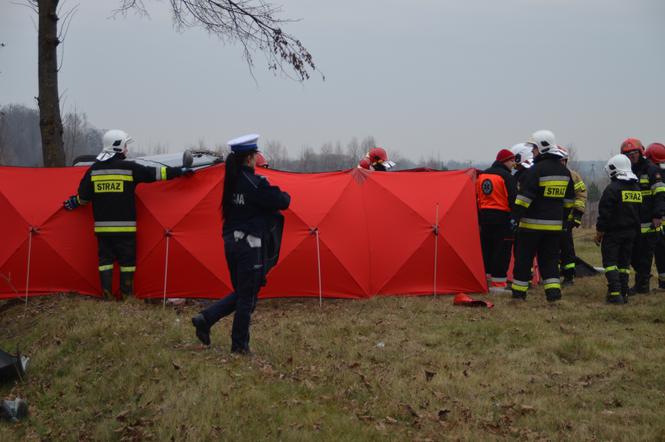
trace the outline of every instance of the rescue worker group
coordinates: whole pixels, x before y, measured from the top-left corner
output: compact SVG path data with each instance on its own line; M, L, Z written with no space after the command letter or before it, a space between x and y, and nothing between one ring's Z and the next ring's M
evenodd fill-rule
M586 203L586 188L581 176L567 167L568 149L556 144L554 133L548 130L538 130L525 142L499 151L492 166L477 175L476 189L482 253L490 292L511 294L514 299L525 300L532 280L533 265L536 261L548 302L561 300L561 287L574 282L576 264L572 230L580 226ZM249 354L249 325L261 287L266 284L266 276L277 261L284 219L280 212L289 207L291 196L254 171L256 167L269 167L258 146L258 135L251 134L228 141L230 152L226 158L222 203L224 252L234 292L208 306L191 319L196 335L203 344L210 345L211 327L222 318L234 312L231 336L231 352ZM601 248L603 265L608 284L607 303L625 305L630 295L649 292L650 272L654 253L659 275L659 287L665 289L665 239L661 234L661 219L665 214L665 188L660 171L665 168L665 146L655 142L645 150L639 139L630 138L622 142L619 155L611 157L604 168L611 179L600 199L595 241ZM62 203L68 211L91 202L98 245L99 271L103 298L121 300L132 295L136 258L136 228L135 189L138 184L191 176L196 172L188 164L181 167L148 167L127 159L128 145L134 140L123 130L111 130L104 133L102 151L81 179L77 193ZM394 165L383 148L375 147L360 161L357 167L373 171L389 171ZM113 269L117 261L120 272L120 294L116 297L112 291ZM629 289L630 265L635 271L635 285ZM511 258L514 262L511 285L507 276Z

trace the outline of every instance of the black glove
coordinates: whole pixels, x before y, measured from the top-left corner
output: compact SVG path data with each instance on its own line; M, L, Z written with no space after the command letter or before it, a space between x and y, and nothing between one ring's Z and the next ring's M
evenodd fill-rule
M583 213L578 211L573 211L573 215L572 228L577 228L581 226Z
M181 170L181 176L190 177L194 175L195 174L195 170L191 168L187 167L182 167Z
M70 196L67 200L63 202L63 205L65 209L70 211L75 209L80 206L80 203L77 196L73 195L74 196Z

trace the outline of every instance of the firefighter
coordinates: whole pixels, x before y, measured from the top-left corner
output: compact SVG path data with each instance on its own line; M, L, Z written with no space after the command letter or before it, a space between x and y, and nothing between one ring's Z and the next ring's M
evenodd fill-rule
M112 292L113 263L117 261L120 268L120 297L115 299L121 300L132 294L135 268L136 227L135 188L140 183L148 183L193 174L193 169L178 167L150 167L126 160L127 146L134 140L123 130L109 130L103 136L103 149L81 179L77 194L70 197L63 204L66 210L73 210L81 205L93 203L94 231L97 237L100 278L103 298L110 299Z
M661 226L660 235L657 235L657 240L655 245L654 254L658 275L658 290L665 290L665 236ZM665 169L665 146L660 143L653 143L648 146L645 155L650 161L661 169Z
M570 212L568 218L564 223L564 227L561 238L561 273L563 277L562 285L573 285L576 273L576 256L573 235L573 229L581 226L584 213L586 208L587 192L585 184L580 174L574 170L568 167L568 162L569 154L568 149L563 146L557 146L562 155L561 162L570 172L574 185L575 200L573 209Z
M476 191L479 214L481 245L486 272L490 279L490 292L508 292L506 274L510 262L515 224L511 214L517 191L515 179L511 173L515 165L515 156L509 149L503 149L498 152L495 161L490 168L480 173L476 181Z
M640 235L640 220L639 209L644 199L636 175L632 172L630 160L624 155L620 154L611 158L604 168L612 180L603 192L599 203L595 242L601 246L602 260L608 284L607 302L613 304L625 304L627 300L631 256L636 237Z
M395 166L395 162L389 161L387 153L383 148L379 147L375 147L368 152L366 156L369 161L369 170L380 171L387 171ZM359 163L359 166L365 168L364 166Z
M650 287L650 275L655 245L661 230L661 220L665 212L665 185L662 181L660 169L644 157L645 150L640 140L633 138L628 138L621 144L621 153L625 155L630 159L633 173L637 176L642 193L642 203L640 207L640 235L636 236L631 263L635 271L635 285L629 290L629 295L649 293Z
M357 168L365 169L366 170L370 170L370 161L368 157L363 157L359 162L357 166Z
M533 150L533 145L525 143L520 143L511 147L511 151L515 156L515 161L516 165L513 171L518 187L518 188L524 174L533 164L534 159Z
M222 299L210 305L192 319L198 339L205 345L210 345L210 329L220 319L235 312L231 335L231 353L249 354L250 335L249 331L251 316L255 308L260 289L266 282L267 273L277 262L284 218L279 212L288 208L290 203L290 195L275 186L270 185L265 177L255 174L258 135L248 135L229 141L231 152L227 157L222 200L223 234L225 254L234 291Z
M536 255L543 280L547 302L555 302L561 298L561 288L558 268L560 245L560 236L563 229L563 222L574 203L574 191L570 171L560 162L562 155L555 142L554 134L547 130L541 130L534 133L529 142L537 147L539 154L535 159L533 167L526 173L515 201L514 217L518 223L518 227L515 256L514 277L511 288L513 299L526 299L531 273L531 266Z

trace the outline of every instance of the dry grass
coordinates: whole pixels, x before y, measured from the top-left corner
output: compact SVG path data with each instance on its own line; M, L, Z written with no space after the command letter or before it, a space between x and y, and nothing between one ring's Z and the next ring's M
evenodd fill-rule
M11 350L18 342L33 359L27 383L0 388L1 396L21 395L29 400L32 416L22 424L0 424L0 440L265 440L492 440L496 439L555 440L665 440L665 293L638 297L626 306L605 306L603 277L581 279L556 306L547 305L542 290L532 290L527 303L514 303L505 297L495 297L493 310L453 307L451 298L387 298L364 301L325 301L321 310L315 300L271 300L258 305L252 330L253 359L229 356L230 319L226 319L213 329L213 347L202 351L197 344L188 318L197 310L192 306L178 311L133 301L121 305L65 296L31 300L28 309L19 304L0 312L0 347ZM579 242L580 255L599 265L598 250L583 239Z

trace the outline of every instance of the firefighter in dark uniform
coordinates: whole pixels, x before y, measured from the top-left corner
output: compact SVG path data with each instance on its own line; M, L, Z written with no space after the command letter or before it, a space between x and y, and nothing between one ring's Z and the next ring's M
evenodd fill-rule
M658 273L658 290L665 290L665 233L662 228L659 236L658 234L654 252L654 256ZM645 155L649 161L656 165L660 169L662 173L665 168L665 145L658 143L652 143L647 147Z
M112 279L114 262L118 262L120 269L120 283L121 299L132 295L135 268L136 228L135 190L138 184L166 180L193 173L191 169L176 167L148 167L126 160L127 145L134 140L121 130L110 130L103 135L103 150L97 157L97 161L89 168L81 180L77 195L71 196L63 205L68 210L93 202L94 229L98 242L99 271L103 298L108 299L112 296Z
M629 277L629 269L635 237L640 234L640 218L639 211L643 198L637 177L632 171L630 160L624 155L620 154L610 159L605 168L611 180L610 184L604 190L599 203L595 242L601 246L602 259L608 284L607 302L614 304L625 304L627 300Z
M480 173L476 181L476 189L482 253L486 271L490 279L490 292L497 292L507 291L507 279L506 275L509 264L512 249L515 224L511 214L517 191L516 182L511 172L515 165L515 156L509 149L503 149L498 152L495 161L490 168Z
M266 282L266 274L277 262L283 225L283 218L279 211L289 208L290 196L275 186L270 185L265 177L255 174L255 165L258 149L257 145L258 135L247 135L228 142L231 150L225 161L225 174L222 203L223 235L226 259L234 291L222 299L212 304L191 319L196 331L196 335L203 344L210 345L210 328L223 317L235 312L231 334L231 353L248 354L250 338L249 330L251 317L256 305L259 291Z
M531 142L537 146L539 153L535 160L534 166L527 171L515 201L514 217L518 223L517 243L515 255L514 278L511 288L513 299L526 299L534 256L537 256L539 268L543 280L547 301L552 302L561 299L561 288L559 274L560 236L563 228L563 222L574 203L574 191L570 173L566 167L561 164L561 154L558 149L552 131L542 130L532 134Z
M633 249L631 263L635 271L635 285L629 290L629 295L649 293L650 287L650 273L652 265L654 251L658 236L661 232L661 220L665 212L665 185L662 181L660 169L644 157L645 150L640 140L633 138L628 138L621 144L621 153L625 155L630 159L633 173L637 176L642 194L642 203L640 209L640 233L637 237Z
M581 226L583 217L586 207L587 193L586 186L580 174L576 171L568 167L568 163L569 153L567 148L563 146L557 146L562 155L561 163L570 171L573 182L575 197L573 209L570 212L564 226L561 238L561 254L560 258L561 262L561 273L563 278L562 285L573 285L576 272L576 255L573 234L573 229Z

